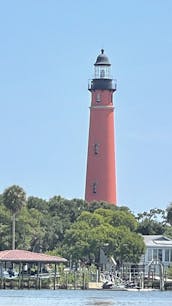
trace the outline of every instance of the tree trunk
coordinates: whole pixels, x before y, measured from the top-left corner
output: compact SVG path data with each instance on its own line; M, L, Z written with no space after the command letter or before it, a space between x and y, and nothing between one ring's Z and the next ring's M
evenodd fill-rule
M15 250L15 212L12 216L12 249Z

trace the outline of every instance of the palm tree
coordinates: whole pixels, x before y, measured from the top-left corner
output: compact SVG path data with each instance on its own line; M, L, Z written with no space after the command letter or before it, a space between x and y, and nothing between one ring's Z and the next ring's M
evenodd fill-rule
M3 192L3 202L6 207L11 211L12 217L12 249L15 249L15 229L16 215L21 209L24 204L25 206L26 200L26 194L24 190L20 186L14 185L9 187Z

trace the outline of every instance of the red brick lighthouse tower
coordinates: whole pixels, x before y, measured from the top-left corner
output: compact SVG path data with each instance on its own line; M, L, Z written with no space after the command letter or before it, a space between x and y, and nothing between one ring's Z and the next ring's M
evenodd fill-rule
M95 69L94 77L89 84L88 88L91 93L90 120L89 133L86 180L85 200L89 202L96 200L97 201L105 201L110 203L116 205L116 182L115 159L114 125L114 116L113 93L116 89L116 85L112 79L110 73L110 65L108 57L104 53L103 48L94 65Z

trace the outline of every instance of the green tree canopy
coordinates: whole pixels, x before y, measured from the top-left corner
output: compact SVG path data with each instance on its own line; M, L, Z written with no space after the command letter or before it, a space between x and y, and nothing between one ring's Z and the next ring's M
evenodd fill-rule
M89 262L93 257L97 263L99 259L100 248L104 248L106 245L106 254L109 256L113 255L118 262L124 261L125 260L134 262L138 262L139 259L144 250L144 243L142 237L136 233L131 231L131 229L135 229L135 226L131 226L125 225L126 220L123 217L123 225L122 222L118 222L118 225L114 224L116 222L109 223L109 220L113 220L114 214L113 216L114 211L110 211L101 209L97 209L93 213L87 212L83 212L75 223L66 231L65 235L64 246L65 252L65 256L69 257L72 253L72 257L76 259L84 260L86 258ZM119 215L121 215L121 211L119 211Z
M136 219L132 213L126 210L117 210L119 209L113 210L100 208L95 211L97 215L98 214L99 214L103 216L105 222L110 224L115 227L117 227L123 225L124 225L132 231L136 231L137 227L138 227L138 223Z
M154 208L156 209L151 209L151 210L147 212L139 213L136 217L139 223L138 228L138 232L144 235L160 235L164 233L166 226L166 215L164 210Z
M3 205L1 199L0 202L0 241L1 241L0 245L0 249L1 251L6 249L10 249L11 247L11 218L9 210ZM2 200L2 197L1 198Z
M171 226L172 224L172 204L171 202L167 208L167 221Z
M36 209L42 213L47 214L48 212L48 205L47 201L37 197L29 196L31 197L28 197L27 201L27 205L28 209L32 209L32 208Z

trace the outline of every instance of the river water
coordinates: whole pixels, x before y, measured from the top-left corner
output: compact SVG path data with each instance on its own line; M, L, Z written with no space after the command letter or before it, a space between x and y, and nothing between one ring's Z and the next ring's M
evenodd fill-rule
M160 306L172 306L172 291L166 291L162 292L158 291L140 292L115 291L93 290L55 290L57 291L49 290L0 290L0 306L53 306L57 305L64 306L73 305L78 306L82 305L93 306L113 306L111 305L120 306L147 306L151 305Z

